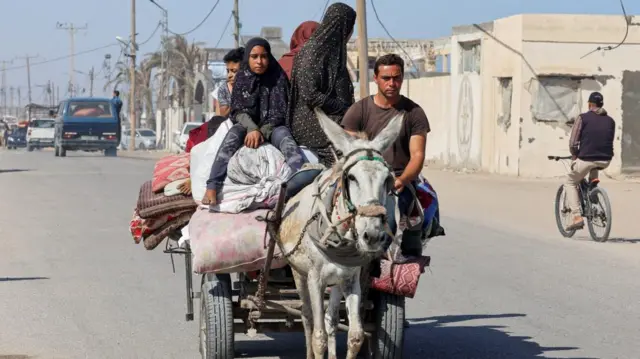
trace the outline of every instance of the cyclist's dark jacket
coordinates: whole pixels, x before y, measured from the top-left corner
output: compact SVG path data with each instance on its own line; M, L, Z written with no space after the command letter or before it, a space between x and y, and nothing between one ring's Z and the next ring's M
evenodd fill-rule
M589 111L578 116L573 127L570 140L570 148L571 154L577 156L577 158L586 161L610 161L614 155L613 150L613 144L615 132L615 122L602 107L600 109Z

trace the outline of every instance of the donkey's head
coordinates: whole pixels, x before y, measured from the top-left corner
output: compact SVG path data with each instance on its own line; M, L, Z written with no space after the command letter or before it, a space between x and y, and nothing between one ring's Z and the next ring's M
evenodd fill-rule
M338 211L342 212L341 216L348 215L346 211L355 216L353 227L358 245L363 251L379 253L386 241L387 217L385 206L394 186L394 179L392 170L382 157L383 152L394 143L402 128L402 114L395 116L383 130L371 141L351 136L329 118L320 110L316 108L315 112L323 130L336 149L342 152L343 156L337 163L335 169L341 185L341 193L337 203Z

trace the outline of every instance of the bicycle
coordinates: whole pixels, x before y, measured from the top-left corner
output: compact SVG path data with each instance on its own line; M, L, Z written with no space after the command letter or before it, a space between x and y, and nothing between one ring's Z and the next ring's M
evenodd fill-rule
M599 242L606 242L609 238L611 230L612 213L610 200L606 191L602 188L598 186L599 179L589 180L584 178L578 187L578 191L583 218L585 218L590 235L593 240ZM562 236L568 238L572 237L578 229L566 230L566 225L563 221L563 217L569 217L570 224L573 219L571 216L571 210L568 205L563 184L557 190L555 201L555 215L557 227ZM565 168L569 171L565 162L573 160L571 156L547 156L549 160L562 161ZM604 232L600 237L596 232L596 227L604 228Z

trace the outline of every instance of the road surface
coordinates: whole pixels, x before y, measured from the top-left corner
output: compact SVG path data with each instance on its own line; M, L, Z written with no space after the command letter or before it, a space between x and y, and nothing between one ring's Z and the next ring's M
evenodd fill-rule
M426 172L440 193L446 237L436 238L427 248L432 257L432 269L423 276L417 297L407 301L409 323L405 346L406 358L636 358L639 354L637 341L640 336L640 268L637 221L638 184L603 180L614 204L614 241L599 245L581 237L569 240L557 236L553 219L552 202L558 180L530 181L482 175L430 171ZM53 152L0 151L0 359L19 358L154 358L198 358L198 321L184 322L184 268L178 264L173 275L170 259L159 250L148 251L133 242L127 230L140 184L151 176L154 161L70 153L68 158L54 158ZM301 335L280 335L251 342L239 336L238 358L303 358L305 345Z

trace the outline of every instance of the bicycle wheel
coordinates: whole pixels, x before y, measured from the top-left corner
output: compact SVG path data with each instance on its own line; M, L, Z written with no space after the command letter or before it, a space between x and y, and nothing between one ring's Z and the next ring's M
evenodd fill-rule
M556 223L559 231L562 236L568 238L572 237L575 234L576 230L566 230L566 228L571 222L571 211L567 203L566 194L564 190L564 185L560 185L557 191L555 201L555 213Z
M590 208L590 215L587 219L587 225L591 236L594 241L601 242L606 242L609 238L611 230L612 216L611 204L608 195L604 189L597 187L590 191L589 196L592 200L588 201ZM602 229L602 235L598 235L595 228Z

